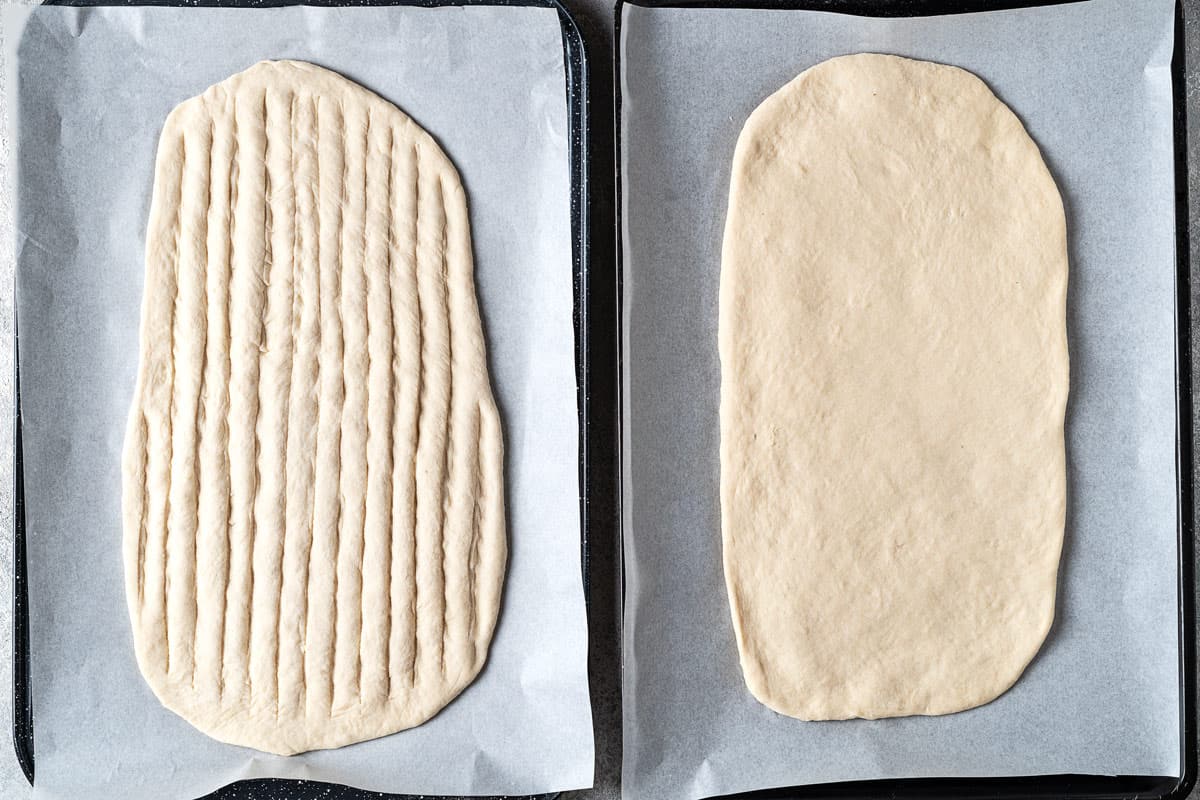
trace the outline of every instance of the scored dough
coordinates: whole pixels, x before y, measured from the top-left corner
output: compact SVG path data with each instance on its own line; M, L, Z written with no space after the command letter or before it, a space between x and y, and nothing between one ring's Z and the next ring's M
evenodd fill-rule
M163 704L215 739L280 754L340 746L421 724L454 698L482 668L496 621L506 557L500 425L486 370L464 190L452 164L428 134L390 103L333 73L302 62L262 62L179 105L166 120L159 144L147 238L139 368L123 459L124 553L127 595L139 668Z
M721 363L721 500L725 575L743 673L753 696L779 713L810 720L950 713L987 703L1011 687L1038 650L1052 622L1064 523L1066 484L1063 424L1069 382L1065 311L1067 256L1063 202L1037 148L1015 115L975 76L958 68L889 56L864 54L831 59L806 71L763 102L748 119L735 150L721 270L719 340Z

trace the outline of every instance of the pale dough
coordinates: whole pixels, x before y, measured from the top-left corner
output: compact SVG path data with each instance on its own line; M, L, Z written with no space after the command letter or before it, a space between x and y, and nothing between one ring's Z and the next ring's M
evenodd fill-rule
M475 289L465 194L455 168L432 138L393 105L332 72L302 62L262 62L179 105L166 120L159 144L147 237L140 362L123 459L126 588L139 666L161 703L216 739L280 754L338 746L391 733L426 721L474 679L484 662L497 616L506 557L500 424L489 383Z
M1042 644L1053 619L1066 497L1064 419L1069 373L1064 304L1068 271L1063 203L1037 147L1014 114L976 76L955 67L865 53L833 59L809 69L763 102L750 116L736 144L721 268L719 339L721 366L721 499L725 574L744 678L755 698L780 713L808 720L951 713L989 702L1012 686Z

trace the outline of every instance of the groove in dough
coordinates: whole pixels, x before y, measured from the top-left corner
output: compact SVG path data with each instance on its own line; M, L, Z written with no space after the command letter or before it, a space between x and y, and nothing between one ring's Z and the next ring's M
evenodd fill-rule
M481 670L497 617L506 556L500 422L490 388L475 290L466 197L455 168L430 136L394 106L336 74L303 62L262 62L178 106L163 125L147 237L139 370L123 456L124 553L127 595L139 668L163 704L215 739L280 754L341 746L422 724L453 699Z
M744 679L756 698L779 713L810 720L951 713L989 702L1012 686L1042 644L1053 619L1066 499L1064 416L1069 383L1065 304L1068 268L1063 203L1037 147L1014 114L976 77L958 68L882 55L837 57L809 69L763 102L747 120L735 150L721 268L719 339L721 366L721 496L724 569Z

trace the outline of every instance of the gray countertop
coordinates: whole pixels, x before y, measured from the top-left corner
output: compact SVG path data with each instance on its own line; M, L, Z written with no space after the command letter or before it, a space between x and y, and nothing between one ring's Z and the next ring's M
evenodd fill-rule
M614 395L594 404L598 409L589 440L593 458L590 480L596 501L591 524L590 670L597 757L595 789L574 793L570 797L612 800L619 797L621 748L619 603L620 579L617 566L620 552L616 512L615 392L616 388L615 281L610 279L614 256L613 225L614 196L612 174L612 91L613 3L609 0L564 0L583 30L589 56L593 154L591 171L594 291L591 300L591 360L594 395ZM0 429L0 496L0 586L11 586L13 557L12 430L8 424ZM1188 117L1200 121L1200 0L1183 0L1185 15L1185 47L1188 64L1186 91ZM0 701L0 797L15 800L31 797L31 791L12 753L10 703ZM7 170L0 173L0 282L11 287L15 239L11 225L11 195ZM1189 126L1187 146L1190 196L1200 198L1200 123ZM0 348L0 407L12 408L12 356L10 348ZM0 653L12 652L11 593L0 590ZM12 290L0 294L0 340L11 341L13 314ZM1196 260L1200 246L1200 202L1189 207L1192 259ZM12 661L4 656L0 660L0 699L12 696ZM12 144L0 127L0 163L9 164ZM1193 281L1190 291L1192 309L1200 302L1200 281ZM1191 356L1193 375L1200 371L1200 351L1194 347ZM1193 341L1198 334L1193 310ZM7 67L0 63L0 82ZM1200 427L1193 422L1194 434L1200 434Z

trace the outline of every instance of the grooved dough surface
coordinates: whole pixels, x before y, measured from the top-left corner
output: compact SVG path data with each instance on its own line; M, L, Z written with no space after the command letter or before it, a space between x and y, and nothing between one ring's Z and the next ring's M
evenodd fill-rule
M1063 205L1052 177L1020 121L977 77L958 68L882 55L837 57L809 69L763 102L749 117L735 150L721 270L719 340L721 363L721 499L725 573L744 679L759 701L784 714L811 720L949 713L987 703L1012 686L1037 651L1053 620L1066 494L1064 416L1069 382L1065 302L1068 269Z
M262 62L181 104L168 117L160 140L147 238L140 363L123 460L126 588L140 669L162 703L216 739L281 754L338 746L391 733L427 721L473 680L485 659L497 615L506 556L500 424L489 384L476 297L465 195L455 168L430 136L390 103L333 73L302 62Z

